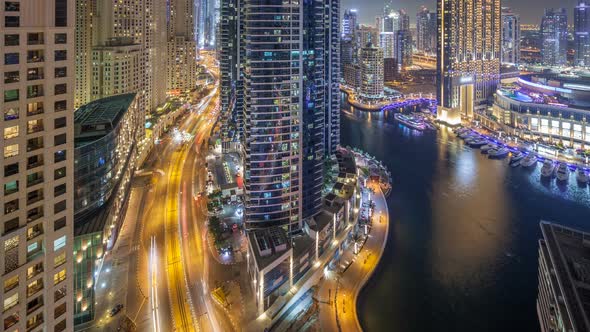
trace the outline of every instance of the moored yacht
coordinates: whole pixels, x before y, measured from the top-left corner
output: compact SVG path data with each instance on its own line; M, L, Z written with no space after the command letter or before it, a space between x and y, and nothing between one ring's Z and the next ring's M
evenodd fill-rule
M567 164L563 163L559 163L556 172L556 176L559 182L560 181L564 182L568 181L570 173Z
M476 148L478 148L482 146L487 144L489 142L483 138L479 137L479 138L474 139L469 142L468 141L469 146Z
M397 112L394 116L395 119L405 125L411 128L422 131L426 128L423 121L412 116L407 116L403 114Z
M502 159L508 155L509 151L507 148L501 147L497 147L499 148L489 150L488 152L488 156L489 158Z
M530 153L520 161L520 165L521 165L524 167L530 167L534 165L536 165L538 159L534 153Z
M497 147L497 145L493 143L490 142L485 145L481 146L481 153L487 154L490 150L498 148Z
M553 161L548 159L544 161L543 166L541 170L541 176L546 178L550 178L553 177L555 167Z
M589 179L589 177L585 170L581 167L577 167L576 173L576 177L577 181L581 184L585 184L588 183Z
M522 152L521 151L517 151L513 153L510 159L510 164L512 167L516 167L520 165L521 161L522 160L524 159L526 155Z

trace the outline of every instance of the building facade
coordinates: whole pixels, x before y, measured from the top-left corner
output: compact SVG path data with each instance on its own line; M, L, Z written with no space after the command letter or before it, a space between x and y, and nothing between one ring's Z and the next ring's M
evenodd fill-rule
M590 295L588 291L590 284L588 273L590 269L590 234L548 222L542 221L540 225L543 237L539 242L539 260L537 310L541 331L545 332L556 331L562 332L571 331L590 331Z
M310 218L318 212L321 206L321 193L323 182L323 160L326 153L326 127L331 126L336 131L338 119L332 115L337 111L327 109L337 107L335 88L339 75L337 64L338 45L333 44L339 35L338 26L338 2L289 1L271 0L264 3L245 0L243 17L244 67L243 71L244 83L243 137L242 144L245 172L245 221L248 229L282 226L290 233L301 229L303 220ZM334 82L325 82L331 77ZM275 17L271 22L267 17Z
M501 60L503 64L518 65L520 62L520 19L519 15L514 13L508 8L502 8L502 41Z
M348 41L354 41L357 39L358 21L358 11L355 9L346 9L343 15L342 20L342 33L341 35L343 40Z
M429 54L436 54L437 23L436 25L436 13L431 13L427 7L423 6L419 10L416 16L416 47L417 51L422 53Z
M166 101L166 59L167 49L166 12L160 9L165 8L166 0L123 0L117 3L107 1L87 0L76 0L76 85L75 104L76 108L98 98L103 98L105 94L95 94L106 89L100 85L102 80L96 76L118 76L121 81L125 81L125 76L116 71L98 73L96 69L100 67L109 68L95 62L98 54L105 51L105 46L111 52L120 56L128 51L130 46L135 45L134 56L139 55L139 68L136 74L141 76L138 81L140 85L132 90L125 90L117 93L135 92L139 94L138 99L139 105L148 111L154 110ZM135 82L129 82L124 85L133 86ZM135 74L131 79L136 80Z
M438 119L455 125L460 122L461 117L471 118L475 109L485 106L488 98L492 96L500 79L501 25L501 13L500 0L437 0L437 18L439 34L437 44L437 97L439 104ZM474 33L464 33L470 30Z
M494 98L493 109L494 115L507 133L524 139L555 144L560 144L567 147L578 148L586 147L590 142L590 126L588 122L590 118L590 96L588 92L590 86L585 85L583 78L560 78L554 75L548 76L523 76L514 83L501 85Z
M4 209L1 234L4 249L0 257L1 278L4 287L0 295L4 331L73 331L73 261L72 256L73 234L73 200L74 134L73 125L75 56L74 52L75 2L60 0L40 1L4 1L0 7L0 52L3 58L0 68L3 79L0 83L0 106L4 115L2 123L3 173L2 182L3 186L2 201Z
M370 44L365 47L361 48L360 53L360 70L361 74L360 97L368 99L379 99L383 97L384 75L383 68L383 50Z
M574 40L575 62L576 66L586 67L590 66L590 3L584 0L580 0L574 10Z
M95 320L95 286L104 253L112 247L123 220L118 216L124 216L125 203L128 198L131 178L136 168L137 145L144 135L144 125L145 113L138 105L135 93L106 97L82 106L75 112L75 156L74 211L75 215L74 236L74 292L75 296L74 321L77 326Z
M167 90L178 92L185 92L196 88L197 70L197 47L195 39L194 24L194 6L191 0L169 0L169 6L168 37Z
M542 64L550 66L562 66L567 64L567 25L568 21L567 16L567 12L565 8L561 8L557 9L546 9L545 14L542 19L540 29L541 29L542 41L541 51L542 57Z

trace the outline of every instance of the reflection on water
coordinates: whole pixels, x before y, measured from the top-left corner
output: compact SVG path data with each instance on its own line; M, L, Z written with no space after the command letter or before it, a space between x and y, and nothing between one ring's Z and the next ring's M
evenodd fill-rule
M417 132L394 121L392 112L369 114L347 109L342 114L342 144L362 148L383 161L393 173L393 190L388 202L393 221L386 251L379 269L359 298L359 313L363 327L368 331L500 331L505 330L538 331L535 307L537 280L537 241L540 236L539 219L551 220L590 231L590 191L587 187L579 188L573 173L567 186L556 185L555 180L545 184L540 182L540 165L534 170L508 167L507 160L492 160L465 145L449 130Z

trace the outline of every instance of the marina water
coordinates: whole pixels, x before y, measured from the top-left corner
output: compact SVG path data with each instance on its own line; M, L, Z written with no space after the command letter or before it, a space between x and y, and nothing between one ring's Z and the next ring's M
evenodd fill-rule
M557 222L590 232L590 188L578 186L573 172L567 185L557 185L555 181L540 181L541 163L535 169L509 168L507 160L490 160L478 150L469 147L448 129L422 132L410 129L394 120L393 112L379 113L364 113L345 105L342 114L342 145L361 148L382 161L392 173L393 189L388 201L392 221L387 247L379 267L359 297L358 311L361 324L366 331L539 331L536 312L539 224L541 219Z

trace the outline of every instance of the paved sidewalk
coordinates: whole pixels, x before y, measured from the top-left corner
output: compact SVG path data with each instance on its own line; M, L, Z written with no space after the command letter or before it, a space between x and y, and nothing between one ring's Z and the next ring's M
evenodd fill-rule
M353 260L341 275L331 272L326 275L320 284L317 299L320 304L320 326L322 331L362 331L356 311L356 305L358 294L375 270L385 248L389 230L389 213L385 197L378 184L372 182L367 184L375 193L371 198L375 204L371 229L368 238L359 254L354 256Z
M92 325L83 331L117 331L117 329L127 315L127 299L126 295L129 287L129 270L136 267L130 265L129 257L136 249L132 243L134 236L137 219L138 210L136 205L142 200L144 187L137 188L133 187L131 192L128 206L122 227L114 248L105 256L104 262L95 287L96 296L95 319ZM124 304L123 308L115 317L110 317L109 312L118 304ZM133 320L136 317L128 317ZM130 285L134 287L137 285Z

